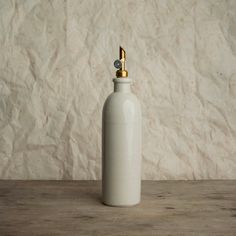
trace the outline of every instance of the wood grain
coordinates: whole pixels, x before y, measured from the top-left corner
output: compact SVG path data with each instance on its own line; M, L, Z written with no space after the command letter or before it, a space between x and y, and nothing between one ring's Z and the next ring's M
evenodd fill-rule
M140 205L133 207L125 208L109 207L101 204L100 199L101 185L99 181L18 181L2 180L0 183L0 235L95 235L126 235L130 236L135 235L145 235L149 236L156 235L236 235L236 181L231 180L219 181L143 181L142 186L142 201Z

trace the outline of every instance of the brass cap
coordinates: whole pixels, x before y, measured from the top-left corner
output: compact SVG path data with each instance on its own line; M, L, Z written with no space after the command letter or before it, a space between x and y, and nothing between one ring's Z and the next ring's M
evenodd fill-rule
M128 77L128 71L126 70L120 70L122 69L116 71L116 77L118 78L125 77L123 78Z

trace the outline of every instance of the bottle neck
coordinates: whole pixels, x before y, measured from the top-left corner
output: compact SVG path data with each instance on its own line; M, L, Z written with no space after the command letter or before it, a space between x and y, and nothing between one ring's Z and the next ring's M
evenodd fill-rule
M115 78L114 80L113 78L114 86L114 92L130 93L131 91L130 86L132 82L132 80L127 78Z

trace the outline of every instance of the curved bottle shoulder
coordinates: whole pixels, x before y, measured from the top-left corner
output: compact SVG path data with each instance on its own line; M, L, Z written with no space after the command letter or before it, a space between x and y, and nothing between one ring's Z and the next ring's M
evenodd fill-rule
M118 123L127 122L136 122L141 120L141 109L140 104L136 96L132 93L124 93L114 92L108 96L103 107L103 120L106 122L114 122Z

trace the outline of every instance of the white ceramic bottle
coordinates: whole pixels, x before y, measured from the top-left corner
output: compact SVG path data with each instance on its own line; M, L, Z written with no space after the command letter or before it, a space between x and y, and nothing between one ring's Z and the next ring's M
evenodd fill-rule
M115 61L114 66L119 69L116 73L117 78L113 78L114 86L114 91L107 99L104 105L103 110L102 139L102 199L104 204L112 206L131 206L140 203L141 187L141 112L140 105L135 95L131 93L130 87L132 80L128 77L128 73L125 69L126 52L120 47L120 60Z

